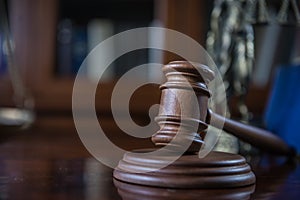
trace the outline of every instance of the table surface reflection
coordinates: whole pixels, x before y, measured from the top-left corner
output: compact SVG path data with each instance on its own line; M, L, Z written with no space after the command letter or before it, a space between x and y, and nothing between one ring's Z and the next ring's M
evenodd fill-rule
M99 162L91 156L82 144L75 130L72 120L68 119L53 119L39 122L29 130L23 131L7 131L0 130L1 134L0 153L0 199L85 199L89 200L148 199L201 199L201 197L208 199L217 199L267 199L271 200L276 199L299 199L300 193L300 171L299 162L291 163L281 163L268 161L264 162L260 161L253 164L253 169L256 175L257 181L255 187L243 188L236 190L180 190L156 188L151 188L127 184L120 182L114 181L112 177L112 170ZM134 143L127 139L121 138L119 140L132 148L137 148L139 142Z

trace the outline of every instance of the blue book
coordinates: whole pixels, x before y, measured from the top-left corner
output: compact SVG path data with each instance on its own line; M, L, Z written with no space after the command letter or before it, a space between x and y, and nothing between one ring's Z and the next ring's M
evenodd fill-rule
M296 148L297 152L300 153L300 87L300 65L295 65L293 66L283 66L278 68L270 98L265 113L264 117L266 128L276 134L284 140L290 145Z
M6 74L7 72L7 56L5 52L4 51L4 43L3 38L0 34L0 75Z
M86 26L84 25L74 23L71 19L64 19L58 24L57 41L57 72L59 76L68 76L72 77L72 76L76 75L83 61L87 55L87 33Z
M86 26L82 25L76 25L73 27L72 42L72 74L75 75L76 75L82 63L86 57L87 55L87 33Z

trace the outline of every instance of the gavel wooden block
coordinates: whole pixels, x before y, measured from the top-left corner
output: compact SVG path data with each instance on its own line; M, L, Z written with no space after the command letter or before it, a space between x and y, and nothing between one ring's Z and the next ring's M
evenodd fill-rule
M267 131L231 120L212 112L208 107L208 103L211 93L206 84L214 79L214 72L206 66L185 61L174 61L164 66L163 71L167 79L165 83L160 86L162 92L160 105L161 105L156 121L161 128L152 136L152 141L158 148L167 147L159 154L146 154L158 149L142 150L131 153L126 153L116 169L114 171L114 178L124 182L150 186L173 188L231 188L251 185L255 183L255 176L244 158L240 155L213 151L203 158L199 158L198 153L202 145L205 145L204 139L207 133L207 128L211 121L221 121L225 123L223 129L230 133L247 142L270 153L287 156L293 156L295 152L279 138L273 134ZM181 156L177 156L179 151L184 151ZM174 162L168 163L167 162L174 159Z

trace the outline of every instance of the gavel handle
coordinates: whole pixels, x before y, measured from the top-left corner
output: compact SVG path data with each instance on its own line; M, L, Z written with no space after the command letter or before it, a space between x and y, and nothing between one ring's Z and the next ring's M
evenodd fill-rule
M224 122L224 125L223 130L252 145L262 150L273 154L287 156L295 156L296 153L294 149L286 144L284 141L272 133L268 131L255 127L248 125L229 119L223 117L209 110L208 115L210 118L210 123L211 125L215 124L211 122L221 123L219 122Z

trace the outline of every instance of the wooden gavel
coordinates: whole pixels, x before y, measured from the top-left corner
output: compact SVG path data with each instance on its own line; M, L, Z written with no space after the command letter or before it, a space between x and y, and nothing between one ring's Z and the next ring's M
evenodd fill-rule
M155 118L160 127L160 130L152 136L152 141L157 145L169 145L178 132L180 140L175 145L180 146L181 140L190 141L191 143L187 151L191 153L198 151L203 144L207 129L209 124L214 125L210 122L224 123L223 130L256 147L266 152L278 155L291 156L295 155L295 150L289 146L282 140L272 133L265 130L231 120L215 113L208 109L208 102L211 94L207 86L208 83L213 80L215 76L213 71L204 65L191 63L186 61L173 61L163 67L163 71L167 79L167 81L159 87L162 91L159 115Z

